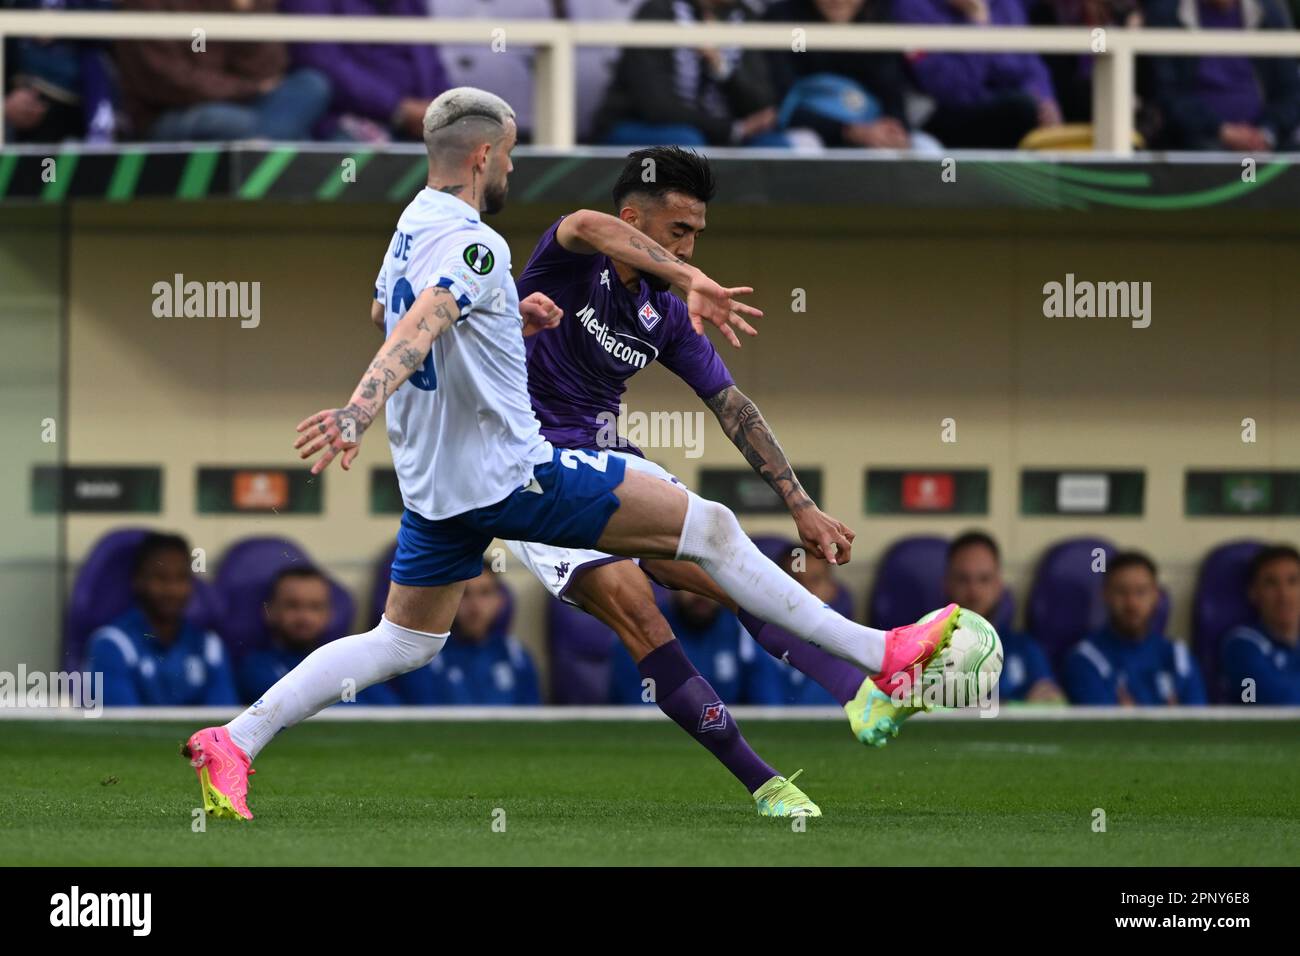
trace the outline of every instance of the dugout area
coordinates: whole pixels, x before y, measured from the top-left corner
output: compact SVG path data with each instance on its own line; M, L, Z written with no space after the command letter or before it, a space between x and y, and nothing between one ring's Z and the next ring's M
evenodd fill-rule
M1241 536L1295 540L1300 523L1295 513L1188 515L1187 471L1300 469L1300 329L1292 318L1300 293L1300 175L1286 162L1260 164L1248 182L1238 159L1098 161L957 157L952 180L938 161L719 155L720 188L695 260L719 280L755 285L761 336L727 359L739 384L760 405L797 468L820 472L821 504L859 531L857 557L840 575L862 608L876 559L897 536L987 527L1004 545L1009 583L1022 594L1038 554L1067 535L1099 534L1152 552L1174 597L1171 632L1184 634L1197 561L1215 544ZM57 667L57 625L70 575L103 532L132 522L182 530L214 558L246 535L283 534L299 541L367 607L364 594L396 523L378 507L373 470L388 466L388 450L376 431L352 474L331 472L314 492L319 511L224 513L207 508L201 470L293 466L292 424L345 396L378 341L366 315L373 278L402 202L421 182L419 153L395 151L361 158L348 182L341 152L233 148L56 154L57 179L42 182L42 154L11 150L0 158L0 379L9 413L2 417L0 595L8 622L0 666ZM605 210L620 154L606 149L557 154L519 149L508 210L493 222L511 243L517 273L540 232L561 213L584 206ZM1136 513L1026 514L1025 471L1074 468L1142 474ZM983 513L887 513L869 505L868 469L982 470ZM628 394L629 409L705 412L702 449L655 448L651 456L693 484L704 470L745 466L693 393L657 367L636 378ZM49 468L68 465L150 470L142 512L60 511L48 496ZM1075 281L1149 283L1150 325L1140 328L1127 318L1045 316L1045 284ZM189 280L258 284L259 319L155 316L156 283ZM543 648L541 588L513 567L517 635L535 650ZM786 533L783 516L745 515L752 533Z
M1151 553L1171 598L1170 634L1186 636L1199 562L1213 547L1238 538L1300 538L1300 495L1287 482L1300 471L1300 333L1293 312L1300 295L1300 177L1287 162L1261 164L1249 182L1236 158L1101 160L959 156L953 168L936 161L722 155L715 162L721 188L695 261L718 280L756 286L760 336L726 357L738 383L758 404L822 506L858 531L855 561L837 572L862 617L881 557L897 538L986 528L1002 543L1008 584L1023 605L1039 556L1061 538L1095 535ZM248 827L205 820L175 745L212 712L140 711L92 719L54 708L0 723L0 860L19 866L334 865L832 865L1289 866L1300 849L1294 811L1300 764L1294 715L1282 709L1147 708L1144 712L1006 706L996 720L958 711L909 722L903 738L878 752L860 747L833 708L735 709L748 740L784 773L794 772L826 814L804 826L763 819L725 770L650 707L580 712L553 707L477 713L383 708L325 711L259 757ZM293 539L352 593L365 625L372 577L396 530L384 435L376 429L355 468L309 484L290 447L296 421L345 397L379 340L367 317L373 279L403 200L421 185L422 157L399 150L355 158L355 182L340 178L349 157L330 149L228 149L90 152L55 156L60 178L42 183L43 155L13 149L0 156L0 510L0 672L60 669L62 621L71 582L97 540L127 525L182 531L215 568L233 543L268 534ZM620 153L519 150L508 210L492 222L511 244L516 275L540 233L564 211L606 207ZM657 366L633 380L628 412L704 413L701 444L647 450L688 483L743 502L745 464L693 393ZM1056 315L1048 286L1137 282L1144 315ZM548 684L543 588L509 561L516 635L531 649ZM230 283L257 315L165 315L183 283ZM1106 478L1106 507L1072 507L1056 483L1069 474ZM284 487L244 508L233 489L241 474L283 475ZM951 495L935 507L904 488L912 474L951 475ZM787 517L741 509L751 534L789 534ZM1120 912L1099 890L1092 910Z

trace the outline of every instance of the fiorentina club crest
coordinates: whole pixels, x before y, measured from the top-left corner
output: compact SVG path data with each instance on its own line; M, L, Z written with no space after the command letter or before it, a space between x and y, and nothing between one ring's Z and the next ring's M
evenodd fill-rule
M648 300L638 311L638 316L644 328L648 331L652 331L661 320L660 316Z
M724 704L720 700L705 705L702 709L698 732L721 730L725 729L727 722L727 712Z

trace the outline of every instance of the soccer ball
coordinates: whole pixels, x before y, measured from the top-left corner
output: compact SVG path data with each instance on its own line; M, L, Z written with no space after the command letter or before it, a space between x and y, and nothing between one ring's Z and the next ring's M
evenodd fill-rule
M926 683L938 679L938 674L942 675L943 705L953 707L975 706L990 699L994 693L1003 667L1003 652L1002 643L994 627L982 616L968 609L958 608L957 622L949 643L942 652L938 662L927 667L923 677ZM940 614L939 609L922 618L919 623L927 622Z

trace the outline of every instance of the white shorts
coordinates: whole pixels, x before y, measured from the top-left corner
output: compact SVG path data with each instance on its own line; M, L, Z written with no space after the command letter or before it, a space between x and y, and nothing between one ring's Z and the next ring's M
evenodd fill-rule
M547 589L551 594L571 604L575 603L565 596L566 591L579 572L602 564L625 560L640 561L591 549L574 549L530 542L505 541L511 552ZM658 465L639 456L610 449L607 453L622 458L628 468L644 472L681 487L686 487L680 480Z

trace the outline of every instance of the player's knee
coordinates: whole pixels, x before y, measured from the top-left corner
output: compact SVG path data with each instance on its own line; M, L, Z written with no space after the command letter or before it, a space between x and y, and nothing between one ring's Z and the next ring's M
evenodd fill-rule
M399 669L398 673L406 673L429 664L444 646L449 635L428 633L415 630L398 625L384 618L375 630L383 636L387 643L388 650Z
M717 502L702 498L692 493L679 551L682 558L698 561L708 561L727 553L743 531L734 513L727 507Z

